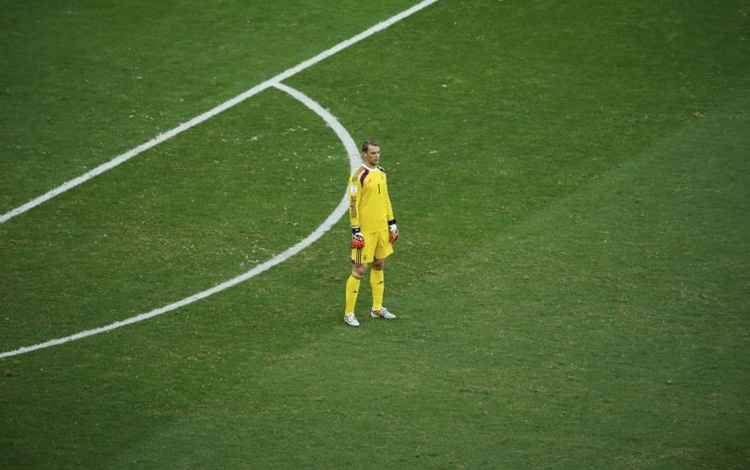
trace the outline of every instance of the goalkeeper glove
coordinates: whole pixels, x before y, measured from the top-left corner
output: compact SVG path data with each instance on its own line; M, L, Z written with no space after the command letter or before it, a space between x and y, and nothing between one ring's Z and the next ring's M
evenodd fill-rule
M391 221L389 221L389 240L392 244L393 243L399 238L399 233L395 219Z
M359 228L352 228L352 234L351 249L362 249L364 246L364 241L365 243L364 237L361 232Z

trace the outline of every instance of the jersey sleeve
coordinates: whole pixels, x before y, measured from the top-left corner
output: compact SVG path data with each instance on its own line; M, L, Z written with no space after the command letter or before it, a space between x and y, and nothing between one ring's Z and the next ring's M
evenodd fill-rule
M362 190L362 183L359 177L359 171L350 177L349 188L349 213L350 223L352 228L360 228L360 213L359 208L361 200Z
M391 201L389 194L387 181L387 177L384 176L383 183L384 181L384 189L386 206L387 220L389 224L395 223L395 217Z

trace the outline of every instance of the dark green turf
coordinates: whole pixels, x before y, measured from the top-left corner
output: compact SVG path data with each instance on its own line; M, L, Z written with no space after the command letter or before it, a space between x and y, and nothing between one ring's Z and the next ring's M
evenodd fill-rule
M442 1L402 23L319 64L288 82L328 107L357 139L373 134L381 140L402 238L388 263L386 305L401 317L393 323L365 321L359 331L341 324L346 255L347 222L286 263L253 280L171 314L99 336L0 362L0 468L563 468L580 469L739 469L750 467L750 5L745 2ZM174 301L245 270L308 234L340 201L347 165L342 147L328 127L291 98L272 89L135 160L0 227L0 344L4 350L103 324ZM271 8L226 3L227 11L144 6L117 21L136 32L135 13L154 19L152 34L163 43L182 43L184 52L154 50L145 39L134 52L164 63L161 76L139 92L165 125L192 115L195 108L162 100L168 90L196 97L208 107L408 6L408 2L346 2L307 16L301 10L314 2L282 2ZM49 126L43 134L5 115L1 186L6 207L35 195L31 166L9 148L28 144L27 134L42 148L61 138L67 155L43 173L40 186L74 175L73 149L88 149L91 129L63 136ZM256 68L221 61L190 27L216 15L230 24L218 29L230 50L242 45L235 27L244 14L260 18L254 38L269 38ZM107 152L85 157L88 165L152 136L155 123L133 122L123 135L120 122L102 125ZM190 80L168 63L201 56L222 62L222 77L213 90L209 68L197 61ZM2 87L33 91L42 85L5 72ZM33 29L42 13L15 13L18 31ZM27 46L38 53L54 46L53 34ZM3 54L20 69L38 65L21 55ZM125 32L106 29L106 41L124 45ZM358 311L363 320L370 299L364 282ZM73 125L64 107L54 109L60 126ZM100 35L98 23L78 17L78 22ZM134 94L118 97L127 105L137 102ZM29 161L43 161L38 152L29 150Z
M22 346L21 340L76 332L80 325L98 326L174 302L242 273L307 236L328 216L343 195L343 183L349 164L341 143L319 118L281 92L271 91L141 156L123 169L115 170L3 226L3 242L15 256L9 257L1 276L11 296L6 303L30 312L6 318L7 331L13 333L6 343Z

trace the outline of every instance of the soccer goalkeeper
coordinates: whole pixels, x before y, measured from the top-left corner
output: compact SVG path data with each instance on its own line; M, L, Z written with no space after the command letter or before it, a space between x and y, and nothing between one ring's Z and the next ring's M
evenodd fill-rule
M360 284L368 265L373 264L370 273L370 282L373 300L370 314L371 318L391 320L397 317L383 306L384 286L384 272L385 258L394 252L393 246L399 235L388 191L386 173L379 165L381 152L380 145L371 139L362 144L362 153L363 165L352 174L349 186L350 205L349 212L352 230L351 255L353 269L346 283L344 322L349 326L358 327L359 323L354 313Z

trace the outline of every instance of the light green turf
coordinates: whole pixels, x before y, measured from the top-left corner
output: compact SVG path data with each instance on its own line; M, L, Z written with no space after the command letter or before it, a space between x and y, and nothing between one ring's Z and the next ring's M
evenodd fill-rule
M341 323L348 234L346 220L300 255L238 287L157 319L59 347L0 361L0 468L357 468L742 469L750 466L750 365L750 241L750 161L750 61L748 3L743 1L518 2L445 0L288 81L331 110L356 138L379 137L402 235L386 271L386 305L401 317L395 322L365 321L358 331ZM110 173L0 226L0 346L5 350L106 323L168 303L236 275L307 235L340 201L347 172L346 152L323 122L285 94L272 89ZM97 23L107 9L71 8L91 12L75 19L95 44L125 45L138 17L154 23L133 47L135 57L148 57L158 79L96 105L106 139L101 150L82 157L89 166L175 122L215 103L407 7L409 2L351 2L305 13L318 2L280 2L269 8L227 2L214 9L178 5L121 9L120 30ZM41 101L3 117L2 196L6 208L74 172L78 150L91 148L89 122L67 117L65 105L50 108L58 123L38 127L23 125ZM139 101L161 121L103 122L111 101L134 107ZM54 16L6 7L14 20L4 37L31 30ZM70 74L89 61L54 54L55 29L24 46L69 64ZM258 43L260 54L225 63L215 46L244 51L243 37ZM0 89L46 89L7 68ZM215 44L187 25L226 19ZM67 148L53 161L30 148L23 158L11 148L29 144ZM3 52L18 69L38 67L29 54ZM370 290L364 281L358 311L364 321ZM148 37L183 46L169 51L151 47ZM234 30L247 17L257 18L258 30ZM102 76L116 76L106 61L91 65ZM169 92L196 99L184 105L165 99ZM37 184L32 167L52 161ZM222 65L217 82L202 61ZM22 102L4 92L3 106Z
M95 1L53 2L36 2L33 6L12 2L0 2L0 54L5 62L0 69L0 93L3 157L0 161L0 210L6 211L156 136L272 77L411 5L408 0L390 0L371 5L349 0L330 5L310 0L287 0L278 3L230 1L207 3L172 0L163 2L131 1L124 3Z

